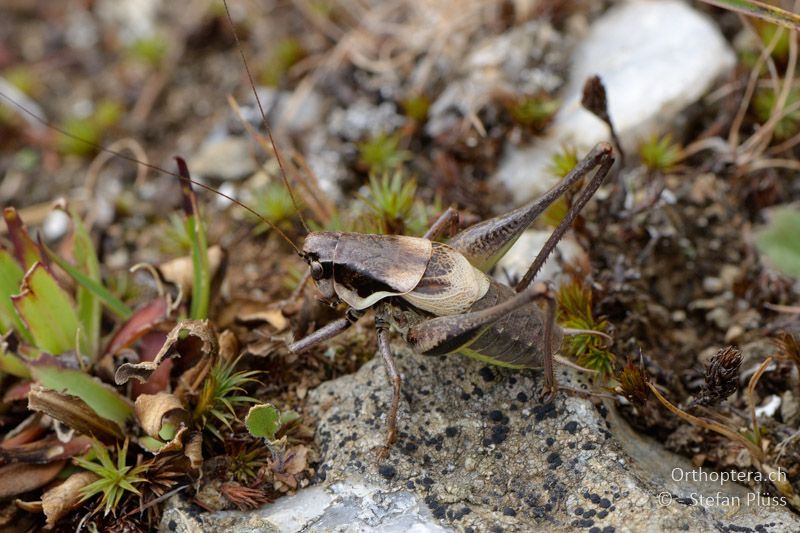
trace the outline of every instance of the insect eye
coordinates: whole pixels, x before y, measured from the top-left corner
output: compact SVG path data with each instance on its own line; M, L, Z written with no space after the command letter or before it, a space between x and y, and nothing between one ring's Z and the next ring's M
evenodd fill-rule
M311 275L314 280L319 280L323 277L324 271L322 264L319 262L315 261L310 263L310 267Z

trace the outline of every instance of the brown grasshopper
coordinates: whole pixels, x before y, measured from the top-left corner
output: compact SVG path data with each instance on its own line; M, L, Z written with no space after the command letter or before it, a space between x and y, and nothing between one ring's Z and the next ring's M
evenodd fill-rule
M493 365L514 368L544 368L544 400L551 401L558 389L554 374L554 357L564 335L588 332L563 330L555 322L555 299L546 285L531 283L549 255L585 205L601 185L614 161L612 146L601 142L559 183L541 197L510 212L468 227L443 243L435 241L458 216L453 208L448 209L423 237L331 232L312 232L307 234L301 250L278 228L246 205L208 186L190 179L184 168L178 175L77 137L46 122L6 96L2 96L37 121L110 154L180 178L225 197L261 218L290 243L308 264L310 274L325 301L332 304L345 303L348 308L344 317L289 345L289 351L300 353L347 330L370 308L375 308L378 346L394 389L388 420L388 433L380 455L385 458L396 439L401 382L390 347L389 326L395 326L415 352L426 355L459 353ZM486 274L539 215L558 198L593 170L596 170L515 288L497 283ZM288 181L255 88L256 100L287 186ZM544 312L536 303L537 299L547 303ZM249 78L250 73L242 53Z
M289 345L291 352L300 353L347 330L370 308L375 308L378 347L394 388L388 420L388 433L380 455L385 458L396 439L401 382L390 347L389 326L395 326L412 349L422 355L462 354L493 365L514 368L544 368L545 401L551 401L558 389L554 374L554 357L565 332L555 322L555 300L546 285L531 283L549 255L584 206L597 190L614 162L611 144L600 143L559 183L541 197L510 212L468 227L443 243L434 241L457 214L453 209L447 210L422 238L338 232L315 232L307 234L300 254L309 265L310 273L325 301L332 304L345 303L348 307L344 317ZM539 215L568 189L594 169L594 174L580 193L566 216L553 232L523 278L514 289L496 282L486 274ZM535 303L536 299L547 302L544 313Z

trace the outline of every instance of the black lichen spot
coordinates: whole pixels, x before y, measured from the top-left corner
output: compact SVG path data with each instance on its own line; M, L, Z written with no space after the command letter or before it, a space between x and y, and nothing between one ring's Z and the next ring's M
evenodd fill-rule
M445 429L445 434L448 438L452 438L456 436L458 432L457 428L452 426L450 426Z
M555 443L555 439L552 437L547 437L546 441L545 442L548 447L553 445Z
M434 485L434 481L429 477L425 476L421 481L424 486L428 489Z
M506 506L503 510L503 515L508 516L512 516L510 517L516 516L517 513L516 512L513 508L507 507Z
M598 511L597 517L600 519L604 519L607 515L608 517L608 511L604 510L603 510L599 512Z
M589 442L586 442L581 446L583 450L587 450L587 451L596 449L596 447L593 443Z
M503 415L502 411L498 410L494 410L489 413L489 419L495 422L499 422L503 419Z
M602 533L613 533L615 532L615 528L612 526L607 526L603 528Z
M509 427L504 425L497 425L492 428L491 440L494 444L498 445L506 440L509 432Z
M527 395L523 392L519 392L516 397L518 401L524 403L528 401L529 399Z
M495 379L495 375L493 371L490 367L486 366L485 366L480 369L479 374L484 380L484 381L489 382L493 381Z
M408 480L406 484L407 489L412 490L416 489L415 488L415 484L413 480Z
M602 508L606 509L610 508L611 504L610 500L607 498L602 498L599 504Z
M168 529L171 531L176 531L177 527L177 524L175 520L170 520L168 524Z
M534 407L533 411L536 421L538 422L542 421L547 418L556 418L556 409L554 403L548 403L546 404L542 404Z
M596 512L594 509L591 509L587 511L583 514L584 519L585 518L591 518L595 516Z
M580 516L583 515L584 511L584 509L580 506L575 509L574 513L576 516Z
M558 452L552 452L547 456L547 461L551 468L557 468L562 465L562 460Z
M590 501L595 504L599 504L601 500L601 498L599 494L591 494L589 497Z
M578 521L578 527L585 528L589 528L593 526L594 524L593 520L589 519L582 519Z
M576 433L579 428L579 425L577 421L570 421L565 424L564 429L573 435Z
M396 468L392 465L388 464L384 464L379 467L379 474L383 477L387 479L391 479L395 477L397 472L396 473Z

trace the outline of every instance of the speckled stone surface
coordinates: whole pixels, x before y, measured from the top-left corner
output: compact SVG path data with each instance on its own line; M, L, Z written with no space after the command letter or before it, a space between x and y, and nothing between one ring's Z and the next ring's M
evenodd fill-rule
M397 363L405 379L399 424L400 437L389 459L379 465L375 455L382 442L390 392L380 357L372 360L355 374L327 382L309 394L312 413L319 417L316 436L321 453L320 484L250 513L229 512L190 516L178 507L169 508L162 522L162 531L226 531L235 532L302 531L582 531L591 532L751 531L800 532L800 519L785 507L747 504L748 489L736 484L692 483L672 480L671 469L693 470L688 461L664 451L660 445L633 432L607 407L561 393L552 404L542 405L538 399L542 378L540 371L510 371L487 366L462 356L422 357L396 343ZM740 506L704 506L692 503L692 495L740 497ZM558 375L560 382L581 387L570 370L560 369Z

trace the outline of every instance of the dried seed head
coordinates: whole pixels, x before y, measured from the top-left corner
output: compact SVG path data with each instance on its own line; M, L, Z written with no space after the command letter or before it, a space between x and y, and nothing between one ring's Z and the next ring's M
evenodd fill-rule
M608 111L607 97L605 88L599 76L595 75L587 79L584 85L581 105L592 113L605 122L610 125L610 117Z
M620 384L617 391L622 394L632 403L636 405L641 405L646 402L649 392L647 385L649 377L642 365L637 365L630 359L629 359L617 378Z
M739 369L742 361L741 351L736 348L731 346L722 349L712 357L706 371L704 388L695 403L701 405L710 406L715 405L729 396L737 390Z
M781 331L773 341L778 351L778 356L791 360L796 365L800 366L800 339L787 331Z

